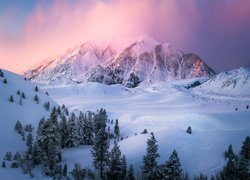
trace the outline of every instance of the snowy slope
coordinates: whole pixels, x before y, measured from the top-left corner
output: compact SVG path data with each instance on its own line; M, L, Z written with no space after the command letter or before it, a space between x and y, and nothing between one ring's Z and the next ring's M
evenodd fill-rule
M140 83L145 81L150 82L167 81L185 79L206 76L212 76L215 74L213 70L206 65L197 55L190 53L184 53L170 44L162 44L145 35L135 39L121 50L118 50L112 43L105 46L98 46L96 43L88 42L78 47L69 50L62 55L45 61L35 66L24 73L25 76L35 82L43 84L68 84L86 82L100 82L106 84L123 84L129 87L135 87Z
M126 138L119 143L123 154L127 157L128 163L132 163L138 171L142 164L142 158L145 153L146 143L149 134L143 135L140 133L145 129L154 133L158 141L160 154L159 163L166 161L174 149L176 149L181 160L183 170L188 172L192 176L197 175L201 172L210 175L221 169L225 162L221 154L227 149L229 144L232 144L235 151L238 152L244 139L250 132L250 110L246 109L246 105L250 104L249 95L239 98L235 96L220 98L212 100L195 91L186 88L186 86L199 80L203 83L204 79L194 79L171 82L160 82L152 84L143 84L135 88L127 88L121 85L107 85L90 82L76 85L47 86L43 88L50 93L53 98L60 104L66 104L70 110L94 110L102 108L107 109L109 116L114 119L118 117L122 136ZM85 146L66 150L63 152L63 163L68 163L69 169L73 168L75 162L81 163L82 167L92 167L92 160L90 150L92 146ZM194 134L190 135L185 132L188 126L191 126ZM235 108L240 109L235 112Z
M243 97L241 96L249 97L250 95L250 70L249 68L245 68L241 67L243 68L236 69L218 74L200 86L194 89L196 90L196 91L210 95L227 96L236 96Z
M0 132L0 159L2 159L7 151L12 151L13 154L17 150L21 152L26 148L25 143L22 139L20 135L13 129L18 119L22 124L24 126L31 123L33 127L37 127L39 121L43 116L47 117L49 115L49 111L46 111L44 107L44 102L50 102L51 107L57 105L43 90L35 91L35 84L31 83L30 81L26 80L21 76L10 72L3 69L4 77L0 77ZM6 179L27 179L27 176L23 176L20 169L16 170L10 170L10 165L6 161L8 168L5 169L1 168L0 169L1 178L3 174ZM16 93L19 89L20 93L24 92L26 99L22 99L22 105L19 104L20 96ZM39 105L33 99L36 93L39 99ZM9 102L9 96L13 95L14 102ZM4 85L3 81L6 77L8 83Z

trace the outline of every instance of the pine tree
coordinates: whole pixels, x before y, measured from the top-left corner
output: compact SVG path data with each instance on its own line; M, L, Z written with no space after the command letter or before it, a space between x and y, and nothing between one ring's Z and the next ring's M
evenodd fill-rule
M14 99L12 95L11 95L9 99L10 102L14 102Z
M77 126L76 122L76 118L74 113L72 113L70 119L69 117L67 128L68 126L68 134L69 132L68 141L68 147L75 147L79 145L79 139Z
M4 74L0 68L0 77L4 77Z
M114 133L117 139L119 139L120 133L118 121L118 119L115 120Z
M22 92L21 97L24 99L26 99L26 97L24 93L25 92Z
M224 156L226 158L231 159L235 159L235 153L233 151L232 145L230 144L227 151L225 151Z
M244 144L242 145L240 154L241 156L242 157L247 160L250 160L250 137L248 136L244 139L246 140L242 143Z
M94 144L91 151L93 158L93 164L96 169L100 170L100 178L103 178L105 166L107 165L108 157L108 147L109 149L108 135L105 131L105 128L101 128L98 133L97 133L95 137Z
M130 164L128 172L128 180L135 180L134 172L134 168L133 168L132 164Z
M143 156L143 165L142 169L143 171L143 175L145 175L147 179L155 179L157 178L157 174L158 168L156 159L160 156L157 151L158 151L158 147L157 142L153 133L151 133L151 138L147 140L147 145L146 154L147 155Z
M39 99L37 95L35 95L34 100L38 105L39 103Z
M63 176L67 176L67 174L68 168L66 163L63 168Z
M67 120L65 116L63 114L62 119L59 124L60 131L61 135L61 147L64 148L68 146L69 136L69 129L67 125Z
M22 126L22 125L19 120L18 120L15 125L15 129L17 133L21 134L23 129Z
M94 130L95 136L99 131L99 130L104 128L104 129L106 128L107 118L106 110L101 108L99 112L98 110L98 113L94 115Z
M5 80L4 78L3 83L6 84L8 83L6 78Z
M223 174L223 179L233 180L236 179L236 165L234 160L233 159L229 159L226 166L224 167Z
M237 171L236 169L237 176L238 178L243 180L246 179L250 179L250 171L249 173L250 163L243 157L241 157L239 161Z
M32 169L34 168L34 164L33 149L33 138L31 133L29 133L27 137L26 145L28 146L28 147L24 155L23 159L22 168L24 173L32 174Z
M11 161L12 159L12 155L11 151L7 152L6 151L5 158L7 161Z
M55 111L52 111L50 118L46 121L45 122L43 118L39 123L39 124L37 132L37 146L42 165L43 165L43 171L45 175L54 176L58 171L58 164L61 160L61 148L60 141L61 143L60 134L58 134L57 117Z
M20 95L20 90L18 90L17 93L17 95Z
M6 168L6 164L4 160L2 163L2 168Z
M44 107L48 112L50 108L50 104L49 101L44 103Z
M121 162L122 164L122 179L124 179L126 177L127 173L127 163L125 155L123 155L122 158Z
M75 180L83 180L84 179L85 173L84 169L82 169L79 163L76 163L74 168L71 173Z
M192 130L190 126L189 126L186 131L188 134L192 134Z
M39 91L37 86L35 86L35 91L38 92Z
M174 150L170 157L168 161L167 160L163 167L163 179L171 179L176 180L180 179L182 170L181 167L180 161L177 153L176 150Z
M121 152L119 147L116 141L114 145L114 146L109 155L109 174L108 174L110 179L123 179L123 172Z

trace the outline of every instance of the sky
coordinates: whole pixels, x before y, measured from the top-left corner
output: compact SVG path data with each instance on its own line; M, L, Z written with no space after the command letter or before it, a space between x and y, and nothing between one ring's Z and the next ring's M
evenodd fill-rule
M66 50L89 40L101 41L107 39L119 39L132 38L146 34L158 41L162 43L166 42L171 43L179 49L185 52L191 52L196 54L201 57L204 61L218 73L222 71L229 70L243 66L250 66L250 0L135 0L44 0L5 0L0 2L0 67L12 71L19 73L35 64L40 62L49 57L61 54Z

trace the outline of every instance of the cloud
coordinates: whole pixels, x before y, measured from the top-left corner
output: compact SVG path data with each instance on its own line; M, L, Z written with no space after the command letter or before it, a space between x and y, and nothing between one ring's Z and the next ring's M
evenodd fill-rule
M208 49L208 52L213 51L211 39L219 38L219 34L231 36L235 36L232 40L239 38L243 38L234 34L241 33L243 29L249 28L249 23L248 19L250 15L249 1L245 0L239 1L234 0L216 1L215 0L207 1L189 0L191 1L173 0L105 0L107 1L95 0L61 1L55 1L47 6L41 1L38 2L34 10L27 16L19 33L14 35L8 31L0 31L0 65L14 71L20 71L50 56L62 53L66 49L82 43L88 40L95 40L116 39L128 37L134 37L143 34L148 34L160 42L171 42L181 49L199 52L206 58L211 58L210 54L207 54L204 49ZM213 65L213 61L206 60Z

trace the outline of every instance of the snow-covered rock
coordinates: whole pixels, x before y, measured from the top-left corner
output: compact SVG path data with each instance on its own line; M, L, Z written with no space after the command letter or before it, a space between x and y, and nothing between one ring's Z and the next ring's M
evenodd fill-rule
M25 76L35 82L45 84L66 84L86 82L98 82L106 84L123 84L129 87L135 87L142 82L153 82L177 80L208 76L212 76L216 73L204 63L197 55L190 53L186 54L178 50L171 44L162 44L145 35L136 39L121 51L119 51L111 44L113 43L101 47L93 43L88 42L79 47L67 51L64 55L44 61L44 62L32 68L24 73Z

